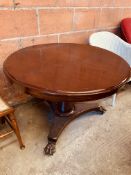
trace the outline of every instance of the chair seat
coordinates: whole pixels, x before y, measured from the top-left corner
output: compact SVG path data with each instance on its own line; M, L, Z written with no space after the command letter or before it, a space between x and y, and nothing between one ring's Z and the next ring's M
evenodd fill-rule
M5 111L10 110L10 107L6 104L2 98L0 98L0 113Z
M127 42L131 44L131 18L126 18L122 20L121 25L121 29L124 36Z

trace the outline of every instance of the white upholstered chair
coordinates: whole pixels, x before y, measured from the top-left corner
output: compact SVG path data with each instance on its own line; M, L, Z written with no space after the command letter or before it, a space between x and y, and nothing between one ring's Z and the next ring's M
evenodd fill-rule
M90 45L99 47L110 51L120 56L126 61L127 61L130 66L131 66L131 44L130 44L126 42L116 35L110 32L104 31L100 32L97 32L92 34L89 39L89 43ZM116 94L114 94L113 97L112 106L116 105L115 104ZM130 80L131 82L131 77Z

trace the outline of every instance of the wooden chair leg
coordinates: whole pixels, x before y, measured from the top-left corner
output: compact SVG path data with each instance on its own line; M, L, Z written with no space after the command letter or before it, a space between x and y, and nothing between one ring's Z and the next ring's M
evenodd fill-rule
M0 122L2 125L5 124L5 117L2 117L0 120Z
M19 142L20 148L23 149L25 148L25 144L24 146L20 133L18 125L15 117L14 113L12 113L8 115L10 122L11 120L12 130L13 128Z

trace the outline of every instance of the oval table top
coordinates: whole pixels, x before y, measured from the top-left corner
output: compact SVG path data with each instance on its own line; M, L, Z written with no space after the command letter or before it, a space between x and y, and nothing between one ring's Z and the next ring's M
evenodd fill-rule
M34 90L36 90L46 95L57 96L61 98L67 97L68 99L74 97L74 99L78 97L83 96L90 97L96 94L105 94L112 91L113 93L120 87L125 83L126 83L130 76L130 66L120 57L113 53L103 49L91 46L84 44L80 44L62 43L60 44L46 44L33 46L21 49L17 51L8 57L4 63L4 71L8 78L25 87Z

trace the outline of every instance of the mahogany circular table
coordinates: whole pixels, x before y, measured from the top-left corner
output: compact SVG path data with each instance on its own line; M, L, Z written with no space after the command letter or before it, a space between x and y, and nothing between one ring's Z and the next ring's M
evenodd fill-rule
M87 104L82 102L89 101L104 98L113 94L117 92L117 90L127 82L130 76L130 68L128 64L120 57L106 50L91 46L83 44L74 44L68 43L66 44L62 43L60 44L46 44L33 46L22 49L14 53L8 57L4 63L4 71L6 75L10 80L19 84L24 87L26 91L33 96L46 100L50 105L54 112L54 116L50 129L48 137L48 143L44 150L46 154L52 155L55 151L55 146L59 136L66 125L74 119L79 116L83 113L90 111L97 111L103 114L105 110L103 107L96 104Z

